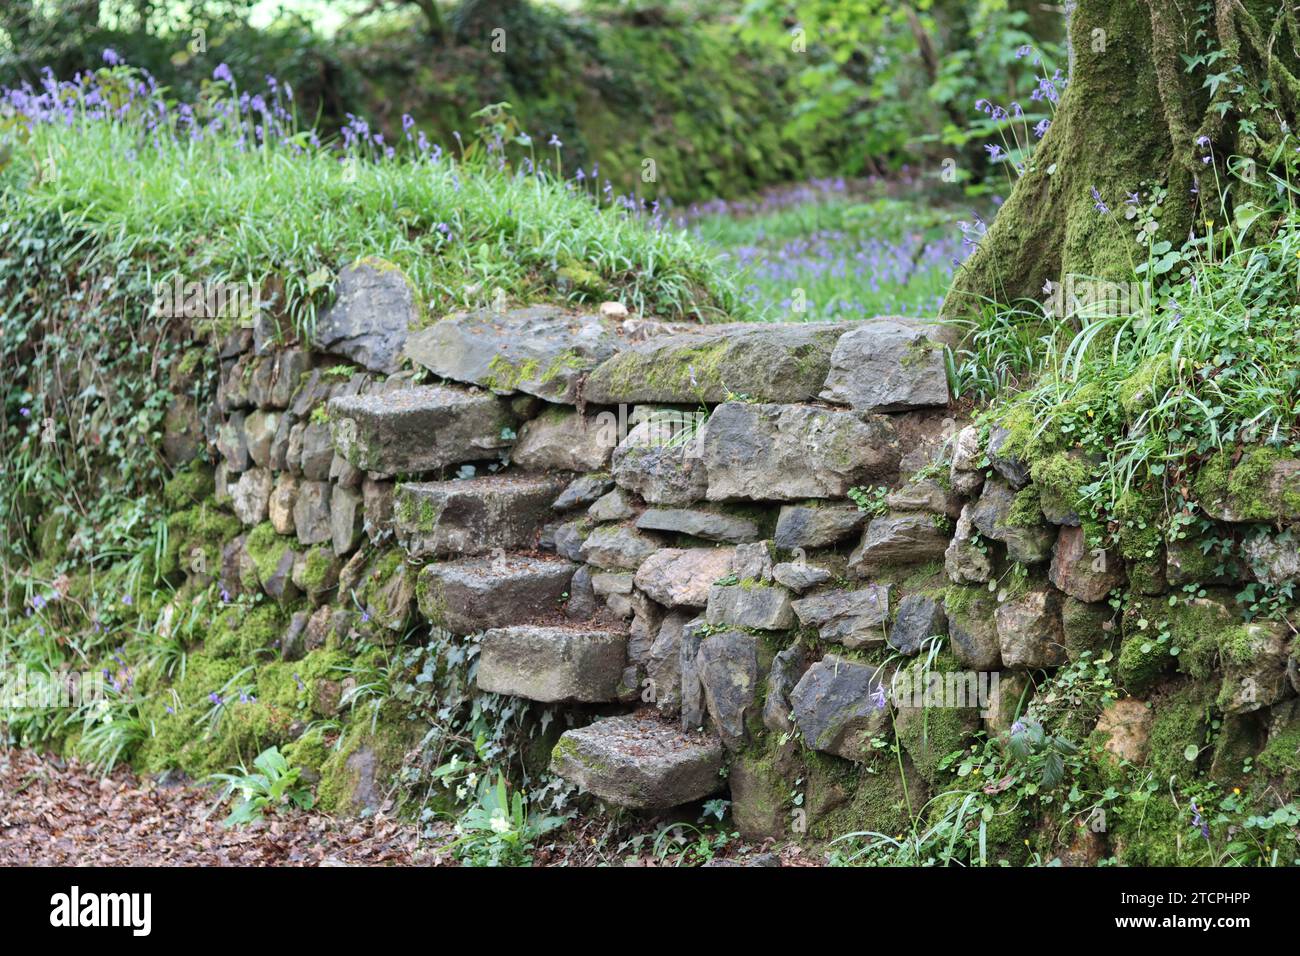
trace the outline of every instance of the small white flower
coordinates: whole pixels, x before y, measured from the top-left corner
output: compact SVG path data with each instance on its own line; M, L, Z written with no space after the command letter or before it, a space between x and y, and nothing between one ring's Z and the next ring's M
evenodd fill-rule
M498 809L492 813L493 815L490 822L490 826L493 831L499 834L504 834L512 831L512 826L502 810Z

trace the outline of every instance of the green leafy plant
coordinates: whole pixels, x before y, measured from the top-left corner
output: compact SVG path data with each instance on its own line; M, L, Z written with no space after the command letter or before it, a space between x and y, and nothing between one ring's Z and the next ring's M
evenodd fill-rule
M511 795L504 774L498 774L494 783L485 777L479 784L474 801L457 820L456 830L460 837L447 847L462 864L470 866L531 866L533 851L538 839L562 825L568 817L542 815L531 810L527 796L518 789Z
M314 803L310 789L298 785L301 773L301 768L291 766L276 746L262 752L254 761L255 772L250 773L244 765L234 768L238 773L213 774L210 779L225 784L217 804L225 803L237 794L237 798L224 824L228 827L239 826L262 820L266 811L276 812L283 807L294 807L304 810L310 809Z

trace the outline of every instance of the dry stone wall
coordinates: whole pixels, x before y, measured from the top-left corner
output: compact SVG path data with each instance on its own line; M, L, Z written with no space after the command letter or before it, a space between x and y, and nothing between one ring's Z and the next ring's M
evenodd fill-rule
M754 837L896 827L899 774L876 774L883 745L898 735L912 807L942 783L942 758L980 728L1004 733L1023 709L1040 674L1111 646L1127 690L1140 697L1183 664L1126 625L1114 597L1129 588L1155 603L1184 580L1206 581L1205 558L1193 547L1124 555L1099 553L1056 486L1037 487L1028 464L1006 452L1008 432L969 425L949 402L941 328L891 317L863 323L686 327L545 307L454 315L421 329L409 301L382 270L345 272L337 305L320 321L315 342L287 345L263 327L236 330L221 343L222 381L204 418L216 461L217 497L245 529L221 546L219 578L228 594L257 589L294 611L277 651L290 660L343 633L411 640L426 623L479 646L474 678L480 690L566 706L569 728L554 746L550 767L605 802L654 810L729 792L741 831ZM1250 720L1260 743L1294 725L1298 672L1284 624L1239 624L1228 586L1257 578L1293 583L1299 574L1294 538L1259 538L1259 561L1199 599L1202 671L1230 720ZM1245 500L1228 467L1205 502L1224 523L1247 520L1280 529L1297 521L1294 461L1270 464L1260 494ZM1153 711L1125 700L1102 716L1102 734L1140 761ZM900 694L900 687L932 688L933 673L972 692L960 700ZM1222 651L1225 633L1259 653Z

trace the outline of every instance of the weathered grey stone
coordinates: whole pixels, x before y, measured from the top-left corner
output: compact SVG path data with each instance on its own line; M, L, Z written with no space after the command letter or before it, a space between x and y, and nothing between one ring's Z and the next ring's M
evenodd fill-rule
M775 654L768 676L767 689L762 714L764 727L775 733L788 734L792 729L790 694L808 667L806 652L801 644L795 643Z
M574 573L569 586L569 596L564 608L566 617L573 621L587 621L593 618L597 611L596 597L592 583L592 571L585 565L580 565Z
M871 740L889 725L887 690L882 673L872 666L828 655L808 668L790 694L795 722L807 743L815 749L854 761L867 761L872 751Z
M776 546L780 549L789 551L832 546L854 535L865 525L868 516L851 501L838 501L818 502L814 501L800 504L783 505L779 512L774 539Z
M300 660L306 655L305 634L309 616L306 611L298 611L291 615L290 621L279 641L282 660L293 662Z
M629 603L633 612L632 620L629 629L628 660L642 667L648 658L650 650L657 637L667 611L635 587L629 597Z
M607 466L617 438L616 430L612 425L599 424L596 419L568 409L552 408L522 425L511 456L511 462L523 469L586 472L601 470Z
M779 324L749 323L713 326L675 335L661 336L624 351L606 361L589 376L584 388L585 399L602 404L653 402L684 404L721 403L738 393L760 402L797 402L815 399L825 380L835 343L851 326L840 323L801 323Z
M1300 584L1300 524L1290 527L1275 535L1261 532L1243 543L1242 550L1254 579L1276 589L1289 584Z
M300 438L298 465L304 478L314 481L327 481L335 454L330 432L330 426L322 422L309 422L304 425Z
M995 618L1003 664L1008 667L1028 669L1059 666L1067 661L1061 619L1061 595L1051 587L1040 587L1006 600L996 609Z
M584 375L614 354L621 345L609 322L594 314L577 314L552 306L537 306L504 312L488 309L451 315L410 336L405 351L412 360L444 378L479 385L504 395L519 391L555 402L577 404L578 386ZM587 392L584 397L589 401L606 403Z
M761 678L758 656L758 638L736 630L707 636L700 645L697 659L699 675L709 716L725 747L736 749L748 739L748 723L758 709L757 695Z
M285 349L276 353L273 383L268 400L269 407L280 409L288 408L305 374L311 368L311 356L307 351L300 349Z
M333 534L330 522L329 502L332 486L326 481L302 481L293 512L295 531L299 541L305 545L314 545L331 541Z
M591 574L591 581L594 593L599 598L603 599L611 612L616 616L622 618L632 618L634 611L631 598L634 586L634 576L632 572L600 572Z
M858 546L850 555L848 569L860 576L867 576L887 567L923 563L942 559L949 544L949 535L937 525L933 515L916 513L875 517L868 525Z
M491 628L537 620L555 614L573 576L575 566L568 561L516 555L499 554L493 557L468 558L426 565L420 572L417 588L419 610L432 624L458 635L468 635Z
M1029 565L1042 563L1048 559L1056 537L1055 528L1041 520L1041 512L1038 520L1029 519L1029 523L1021 524L1013 523L1013 508L1016 502L1016 494L1004 480L994 477L986 481L982 494L971 510L972 523L984 537L1004 543L1010 560Z
M584 475L573 480L551 505L553 509L561 512L592 504L615 487L612 478L602 475Z
M1216 703L1227 715L1250 713L1296 696L1296 689L1288 679L1288 665L1293 659L1290 651L1292 635L1285 621L1271 622L1252 622L1241 625L1240 634L1234 637L1230 648L1221 648L1223 679Z
M646 657L646 672L650 682L651 700L659 711L667 716L678 715L681 705L681 646L683 629L691 619L690 614L680 611L672 611L664 616L654 641Z
M163 421L162 450L166 460L174 469L194 459L202 449L203 429L197 402L189 394L179 394L170 402Z
M1066 526L1061 528L1054 548L1049 573L1050 580L1057 588L1080 601L1089 602L1102 601L1113 589L1121 586L1125 579L1123 562L1118 554L1089 547L1086 534L1082 528Z
M879 644L885 641L889 610L890 586L873 584L856 591L830 591L797 600L792 603L793 610L803 624L817 628L822 639L853 649L870 644Z
M991 466L1016 490L1024 488L1030 481L1029 465L1021 459L1003 452L1010 435L1009 430L996 425L991 428L988 441L987 456Z
M242 354L230 367L222 382L220 396L225 408L232 410L248 408L252 405L249 395L249 375L252 356Z
M310 371L292 396L289 410L296 419L304 419L309 417L316 407L328 399L331 389L331 383L326 378L321 369L315 368Z
M706 619L708 624L776 631L790 629L796 625L796 618L792 609L789 594L784 588L758 585L751 586L737 585L714 585L710 590L707 604Z
M289 441L294 426L298 424L297 417L287 412L280 415L277 427L269 449L269 467L276 471L289 471Z
M608 802L635 809L665 809L708 797L722 787L723 747L715 736L680 731L649 713L609 718L564 734L552 752L551 771Z
M365 478L362 484L363 512L363 528L371 544L379 544L393 534L393 513L394 487L391 482L375 480Z
M729 402L716 408L704 429L703 454L710 500L792 501L807 498L843 498L851 488L871 478L891 474L897 467L899 457L892 426L887 419L811 406L793 405L766 405Z
M927 478L909 482L886 497L888 507L896 511L915 511L947 516L956 520L962 510L961 497L935 479Z
M336 288L336 301L318 319L312 335L312 344L321 351L341 355L373 371L389 374L397 371L402 349L407 340L408 330L420 317L413 291L401 270L389 264L377 262L361 262L341 270Z
M490 629L483 634L476 682L480 690L545 702L573 701L594 703L616 700L626 658L626 635L607 631L598 631L569 627L517 625Z
M266 519L273 483L271 472L264 468L254 468L242 474L237 482L230 488L232 509L243 524L250 526L257 524Z
M831 402L846 404L857 410L889 412L925 407L947 405L949 398L944 351L939 341L940 329L920 323L878 319L861 325L841 336L835 346L821 398Z
M275 362L273 356L266 355L253 358L246 379L247 394L249 402L258 408L265 408L270 406L271 393L275 371Z
M301 460L303 436L307 426L307 422L295 422L289 429L289 434L287 446L284 456L284 467L297 475L301 475Z
M333 484L330 503L330 518L333 549L336 555L342 556L351 552L360 541L363 530L363 499L361 493L339 484Z
M293 512L298 493L298 479L290 473L282 472L276 478L268 503L268 511L269 519L277 533L284 535L293 534L295 530Z
M582 544L580 554L582 560L597 567L608 570L618 569L634 571L659 548L659 541L627 525L606 525L594 529Z
M704 694L698 666L698 651L706 632L705 620L701 617L687 622L682 628L679 640L679 669L681 677L681 726L683 730L690 731L702 728L706 717Z
M960 662L974 671L993 671L1001 665L1001 647L995 617L998 605L995 595L981 587L958 587L949 589L945 604L951 650Z
M343 487L352 490L358 490L365 476L364 472L354 466L335 452L332 457L328 475L330 480Z
M959 584L986 583L992 575L992 563L985 548L979 546L974 542L975 531L971 517L973 508L969 503L963 508L955 526L954 533L944 555L946 574L952 582Z
M898 603L895 619L889 630L888 643L903 654L916 655L930 638L947 636L947 618L941 603L926 595L914 594L902 598Z
M704 608L708 602L710 588L715 582L731 573L734 554L733 548L699 548L695 549L659 549L643 560L637 570L635 581L637 587L652 599L667 607L683 607Z
M707 480L698 435L683 438L672 436L682 434L672 419L657 415L636 425L612 453L612 473L618 485L638 494L649 503L663 505L690 505L705 498Z
M582 561L582 546L591 532L593 527L591 523L583 518L557 524L552 527L550 536L551 546L557 555L572 561ZM543 532L542 546L546 547L546 532Z
M235 412L219 428L216 446L231 472L242 472L247 470L251 463L246 441L244 425L246 416L241 412Z
M335 397L330 400L330 425L335 449L347 460L361 470L383 475L435 471L453 464L492 458L512 444L516 421L508 403L489 395L441 385L427 385L375 394Z
M829 570L802 561L778 563L773 567L773 577L776 583L796 593L802 593L829 580L833 576Z
M959 494L968 496L977 493L983 484L985 476L979 465L982 458L978 429L974 426L966 426L958 434L954 442L949 477L953 491Z
M636 522L637 527L643 529L684 534L705 540L736 544L755 541L762 535L758 526L751 518L719 510L699 508L650 508L643 512Z
M628 493L620 488L614 488L594 502L587 512L587 517L595 521L623 521L636 515L637 511Z
M561 477L543 475L531 476L501 475L442 482L408 483L398 485L394 500L394 527L397 538L412 557L470 556L492 553L495 549L529 551L536 543L542 528L550 517L550 504L566 482Z
M770 583L772 579L773 563L770 549L767 543L762 541L738 545L735 549L732 568L732 573L742 582Z

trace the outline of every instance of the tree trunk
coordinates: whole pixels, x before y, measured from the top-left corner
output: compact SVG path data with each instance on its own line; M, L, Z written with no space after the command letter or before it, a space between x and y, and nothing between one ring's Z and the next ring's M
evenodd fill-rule
M1219 0L1198 5L1186 0L1079 0L1070 19L1073 70L1051 125L981 243L958 272L942 309L945 318L971 318L990 302L1006 305L1024 297L1042 301L1046 282L1061 283L1067 274L1109 280L1129 280L1135 264L1147 260L1147 248L1136 241L1133 225L1121 215L1128 194L1164 188L1156 240L1168 240L1177 248L1205 219L1217 222L1257 190L1270 192L1269 163L1291 163L1276 150L1286 122L1293 130L1300 99L1296 53L1300 30L1294 6L1274 0ZM1254 183L1231 178L1247 159L1255 164ZM1227 208L1220 202L1219 191L1232 180ZM1220 54L1189 69L1186 57L1211 57ZM1209 77L1223 74L1225 78L1213 86Z

